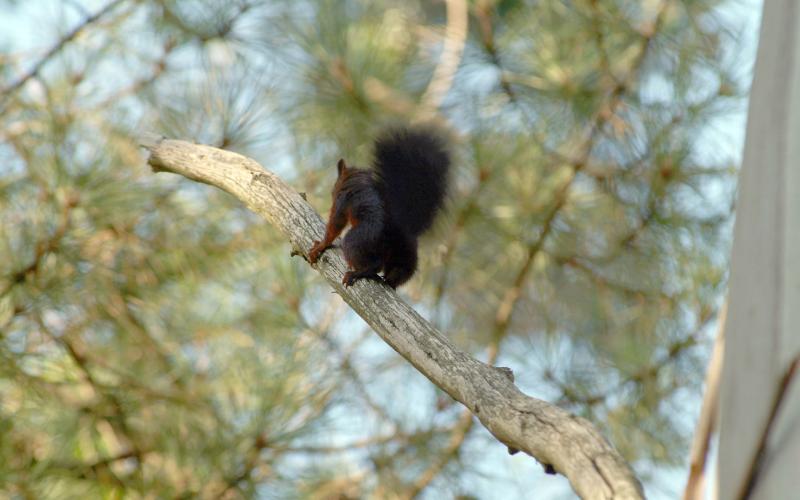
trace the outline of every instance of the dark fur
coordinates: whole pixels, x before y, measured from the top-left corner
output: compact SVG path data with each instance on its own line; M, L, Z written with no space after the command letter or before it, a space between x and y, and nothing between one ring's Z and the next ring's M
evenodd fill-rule
M387 209L395 225L414 239L430 228L436 214L442 207L445 197L450 160L446 140L433 128L398 128L388 130L378 137L375 144L374 166L383 197L387 204Z
M383 271L383 280L395 289L413 276L417 266L417 240L420 234L430 227L437 212L443 205L450 162L444 139L433 130L400 128L385 132L375 143L374 171L347 167L342 159L338 165L339 174L332 193L333 202L324 240L316 243L309 252L309 261L315 262L347 225L352 225L342 244L345 258L351 270L345 274L343 282L347 287L362 278L379 279L378 272Z

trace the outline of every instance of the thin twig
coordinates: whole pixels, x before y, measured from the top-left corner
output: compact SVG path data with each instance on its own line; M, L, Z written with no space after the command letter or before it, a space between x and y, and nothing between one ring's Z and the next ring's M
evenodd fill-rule
M725 323L727 315L727 299L719 311L718 318L717 332L711 358L708 365L705 384L706 387L701 410L692 444L690 456L690 470L683 497L684 500L695 500L703 497L703 490L705 483L705 471L711 439L716 425L719 401L719 392L724 352L724 343Z
M30 70L0 92L6 99L29 80L37 75L42 68L52 57L58 53L70 42L89 26L103 17L126 0L113 0L93 15L89 16L82 22L63 37L46 52L34 65Z
M771 406L770 413L759 440L757 448L747 473L746 479L742 487L740 495L737 497L741 500L749 499L753 492L758 482L766 454L767 442L773 428L776 418L783 403L786 395L800 364L800 353L791 362L781 379Z

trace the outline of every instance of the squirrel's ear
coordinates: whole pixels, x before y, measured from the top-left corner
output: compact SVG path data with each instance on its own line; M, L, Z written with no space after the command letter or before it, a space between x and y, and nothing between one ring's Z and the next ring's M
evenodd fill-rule
M344 171L347 170L347 166L344 159L340 159L337 164L337 171L339 176L341 176Z

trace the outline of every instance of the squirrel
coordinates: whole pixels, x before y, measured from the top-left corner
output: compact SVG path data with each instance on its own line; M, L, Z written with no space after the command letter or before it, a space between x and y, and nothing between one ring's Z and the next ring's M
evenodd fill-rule
M374 157L371 170L351 167L341 158L337 164L338 176L332 191L332 204L323 241L315 241L308 254L308 261L315 263L323 252L330 247L347 225L352 226L341 244L349 269L344 275L342 282L347 288L360 279L381 280L394 289L408 281L417 270L417 240L432 224L437 213L442 209L446 194L451 160L447 141L437 130L430 127L418 126L387 129L374 141ZM383 277L377 274L383 270Z

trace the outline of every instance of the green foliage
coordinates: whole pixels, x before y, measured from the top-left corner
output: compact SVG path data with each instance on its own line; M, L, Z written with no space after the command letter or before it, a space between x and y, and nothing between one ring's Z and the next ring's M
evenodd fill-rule
M504 449L367 331L273 230L223 192L148 170L135 137L146 130L241 151L287 179L321 211L326 211L336 158L367 165L371 135L384 123L432 116L455 132L457 161L448 216L424 243L422 269L404 293L462 347L493 363L513 367L521 388L589 417L640 471L683 462L707 345L706 336L725 285L736 156L716 146L715 126L742 113L741 67L728 55L738 42L719 1L469 1L469 34L453 85L439 110L426 108L425 93L440 57L447 16L443 2L139 0L119 2L68 40L56 26L80 24L100 7L94 2L39 2L49 17L13 1L20 37L0 63L0 209L0 491L31 498L140 497L386 498L412 495L490 497L503 485L526 484L538 468L529 458L504 456ZM32 64L22 31L47 18L47 44L63 40L35 73L20 81ZM521 472L506 478L510 463Z

